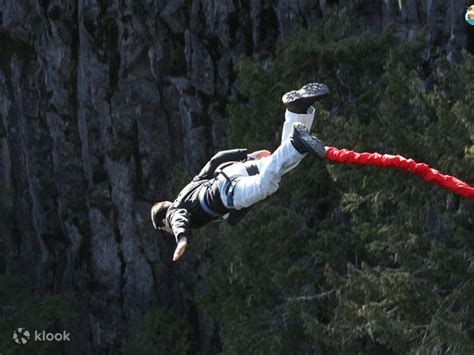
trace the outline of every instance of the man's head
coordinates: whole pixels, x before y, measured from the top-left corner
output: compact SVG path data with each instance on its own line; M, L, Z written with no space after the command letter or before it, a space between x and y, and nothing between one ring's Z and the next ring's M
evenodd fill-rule
M151 211L151 217L153 225L155 229L162 229L168 227L165 222L166 222L166 214L168 210L172 203L169 201L164 201L156 203L152 208Z

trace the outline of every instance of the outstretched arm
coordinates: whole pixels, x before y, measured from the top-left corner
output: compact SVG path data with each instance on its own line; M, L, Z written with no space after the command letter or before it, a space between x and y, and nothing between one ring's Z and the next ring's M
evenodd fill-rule
M193 179L195 181L203 179L211 179L214 175L216 168L221 164L225 162L232 161L244 161L248 159L255 159L257 160L270 155L271 153L267 150L261 150L248 154L247 153L247 149L233 149L219 152L212 157L210 161L206 164L199 174Z
M185 237L181 237L183 238L179 239L178 244L175 250L173 257L173 261L177 261L184 253L187 246L187 238Z
M234 149L232 150L228 150L219 152L212 157L210 161L206 164L198 175L193 180L210 179L214 176L215 169L221 164L225 162L232 161L245 161L247 158L247 149Z
M173 257L173 261L177 261L184 253L187 246L187 237L189 236L190 230L189 232L190 220L189 215L186 209L177 209L172 212L169 220L171 228L176 240L177 244Z

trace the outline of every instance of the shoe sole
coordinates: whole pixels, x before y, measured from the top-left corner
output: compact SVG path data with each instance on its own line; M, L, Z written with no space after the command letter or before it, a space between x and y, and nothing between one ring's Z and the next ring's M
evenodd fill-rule
M309 153L319 158L324 158L326 153L326 151L324 145L317 138L312 136L307 136L309 137L303 136L305 137L301 137Z
M282 97L282 102L286 105L295 101L303 99L307 99L311 101L321 99L325 97L329 94L329 90L327 86L323 84L317 83L311 83L306 85L305 85L299 90L294 90L287 93Z
M301 139L301 142L305 147L309 153L319 158L325 158L326 150L324 145L317 137L311 136L307 130L307 128L302 125L302 127L297 127L296 129L299 135L299 139Z

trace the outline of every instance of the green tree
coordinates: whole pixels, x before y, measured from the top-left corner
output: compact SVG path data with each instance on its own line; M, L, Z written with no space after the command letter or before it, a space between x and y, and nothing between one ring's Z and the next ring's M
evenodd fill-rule
M41 295L34 293L26 276L19 274L13 274L5 272L0 275L0 313L2 321L0 323L0 352L3 354L22 354L29 353L42 354L61 353L62 344L53 342L35 342L31 341L23 345L15 343L12 338L13 333L16 329L21 327L29 330L32 337L34 330L53 332L59 331L67 322L74 320L74 313L69 309L70 299L71 295L62 295L49 293Z
M179 317L174 311L164 308L157 308L152 310L140 321L132 321L130 325L127 340L123 347L124 354L135 354L144 352L154 354L187 354L191 349L191 327L184 317Z
M207 280L207 291L199 301L209 318L217 320L224 353L295 353L325 352L398 353L472 353L474 349L473 317L474 205L472 201L458 197L409 175L394 171L329 164L309 158L283 179L279 192L255 206L238 228L223 227L220 234L211 240L215 251L212 270ZM277 48L269 67L264 68L249 59L243 58L237 69L241 96L228 104L227 134L229 146L246 146L250 149L274 148L278 145L283 113L278 97L287 90L315 80L327 83L331 90L330 111L318 104L314 132L328 145L362 151L401 154L472 182L474 178L473 162L474 112L472 106L474 91L473 77L474 57L464 52L465 63L457 65L440 58L432 64L435 68L427 78L422 69L425 64L423 35L409 42L396 39L390 26L379 34L364 32L358 25L356 16L345 17L343 22L335 13L311 28L300 32Z

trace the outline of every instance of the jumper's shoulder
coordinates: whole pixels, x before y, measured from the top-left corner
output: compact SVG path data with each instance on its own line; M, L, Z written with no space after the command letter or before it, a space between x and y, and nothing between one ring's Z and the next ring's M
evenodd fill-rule
M194 179L186 185L179 193L177 197L174 201L171 207L175 208L179 208L183 207L188 199L194 195L193 193L197 191L204 183L208 181L207 179L199 180L194 180Z

